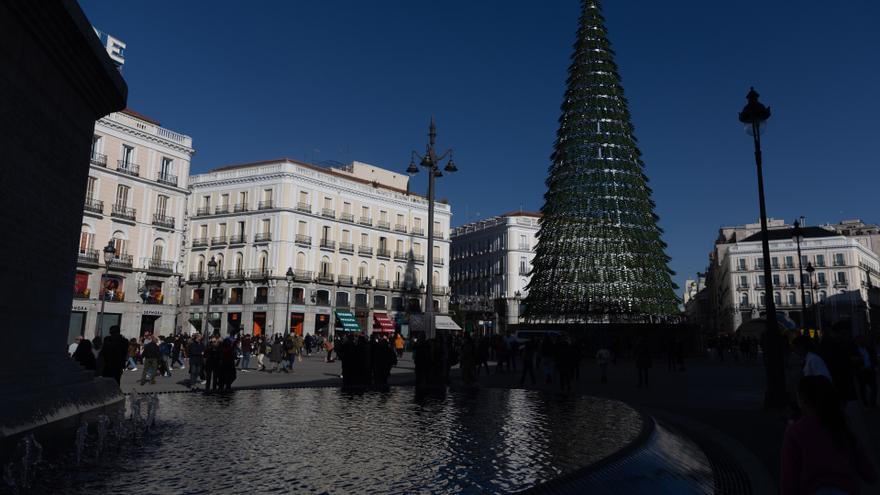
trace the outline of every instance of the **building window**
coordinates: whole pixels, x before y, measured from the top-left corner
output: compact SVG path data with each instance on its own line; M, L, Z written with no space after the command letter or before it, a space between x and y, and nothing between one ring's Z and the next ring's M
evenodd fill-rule
M745 292L741 294L740 299L740 303L742 306L746 306L749 304L749 300L748 293Z
M98 135L93 135L91 150L91 157L94 158L101 152L101 147L102 137Z
M800 266L802 267L806 267L808 263L808 257L805 255L801 255L800 262Z
M812 296L811 292L806 292L805 295L805 301L806 305L812 305Z
M85 253L89 251L87 250L93 249L94 241L94 233L87 231L88 227L84 225L83 228L84 229L81 233L81 237L80 241L79 250L80 253Z
M764 275L758 275L757 277L757 281L758 287L764 287L765 283L765 280Z
M761 270L765 267L764 266L763 258L757 258L756 261L755 265L757 270Z
M129 187L122 185L118 185L117 189L116 200L116 205L123 208L127 207L129 196Z
M836 282L840 284L846 284L846 272L840 271L836 273Z
M209 209L210 207L211 201L211 197L210 195L206 195L202 197L202 204L203 208Z
M788 268L792 268L794 267L793 258L792 256L785 256L785 267Z
M818 295L818 298L819 302L823 302L826 300L827 296L826 292L824 291L820 291Z
M163 253L164 249L163 245L159 242L158 241L154 244L152 252L152 259L155 260L162 260L163 258Z
M133 160L134 148L127 145L123 145L122 158L123 165L126 167L132 164Z
M269 219L263 219L261 222L261 233L266 234L270 233L271 225L271 220Z
M162 195L158 195L157 199L157 203L156 214L163 217L166 216L168 198L170 197Z
M772 277L773 282L774 286L778 286L781 285L780 280L780 276L777 274L773 274Z
M738 269L741 270L746 270L746 260L743 258L739 258L737 261Z
M164 156L161 160L160 171L160 176L165 177L173 173L173 160Z
M824 255L820 254L816 256L816 265L820 267L824 267L825 265L825 259Z
M788 295L788 304L791 305L795 305L797 304L795 292L789 292Z
M834 265L837 266L843 266L844 264L844 254L842 253L836 253L834 256Z
M779 261L778 257L772 257L771 260L771 267L774 269L778 269L779 267Z
M795 284L795 278L794 274L787 274L787 285L792 286L796 285Z
M780 305L782 304L782 300L781 295L779 292L775 292L774 295L774 302L776 305Z
M825 285L827 282L826 278L826 274L823 272L819 272L821 273L817 273L817 281L819 285Z
M95 189L97 178L89 176L87 182L86 199L90 201L95 198Z

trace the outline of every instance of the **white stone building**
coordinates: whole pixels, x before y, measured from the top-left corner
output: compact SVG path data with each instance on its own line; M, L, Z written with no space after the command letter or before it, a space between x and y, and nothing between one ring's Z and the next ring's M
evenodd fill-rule
M177 313L183 257L183 238L190 161L194 152L191 137L161 127L158 122L130 110L123 110L96 121L86 199L84 208L68 340L80 335L90 338L96 334L98 323L102 319L102 335L107 335L110 325L120 325L123 335L133 338L147 331L170 335L178 328ZM116 251L116 258L107 273L103 250L111 239ZM103 318L99 317L102 293L106 299Z
M880 257L866 245L865 238L849 237L823 227L806 227L801 229L801 263L804 279L800 281L797 251L793 228L781 221L771 219L769 231L773 294L777 312L783 314L792 326L814 328L816 321L822 321L822 329L843 320L849 321L853 332L860 332L869 325L869 312L872 289L880 284ZM764 277L760 227L758 223L739 227L722 228L713 259L718 261L710 266L709 289L713 295L717 328L722 332L734 332L742 324L764 313L766 305L765 300L766 282ZM810 281L806 268L809 263L815 270ZM802 301L807 305L806 319L802 317ZM804 291L803 299L801 295L802 283Z
M219 279L211 281L210 325L224 335L239 332L268 335L283 333L288 322L291 332L299 334L332 333L357 324L357 330L370 332L384 328L407 332L410 314L423 311L426 270L433 269L435 307L441 315L448 310L448 280L450 205L435 203L434 267L426 267L428 206L426 198L409 192L408 176L359 162L336 168L322 167L287 159L280 159L219 168L191 177L190 225L187 242L189 271L182 310L189 324L188 331L202 330L206 304L208 262L213 258L217 262ZM288 284L286 273L290 267L294 279ZM287 313L288 289L290 294L290 317Z
M484 331L505 331L509 326L521 323L521 302L526 296L526 287L530 278L531 265L537 240L540 213L520 212L508 213L459 226L452 230L452 257L450 277L450 285L462 320L468 328Z

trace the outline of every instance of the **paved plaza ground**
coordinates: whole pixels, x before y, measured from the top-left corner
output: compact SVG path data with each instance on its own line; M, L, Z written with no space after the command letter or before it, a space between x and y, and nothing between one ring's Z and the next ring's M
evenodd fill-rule
M787 420L785 413L763 412L764 367L756 362L721 362L706 358L693 358L688 361L686 371L667 371L665 364L658 359L650 373L650 388L636 388L637 377L634 363L622 360L609 368L609 383L600 384L598 368L592 360L583 361L580 371L580 379L574 382L571 394L584 394L621 400L683 431L696 440L705 450L718 452L716 459L730 458L740 465L755 487L775 485L778 476L780 447ZM251 371L238 373L233 389L341 386L339 362L326 363L322 354L305 357L302 362L297 362L292 373ZM171 377L158 377L156 385L138 385L141 373L140 367L137 372L124 372L121 389L127 394L134 390L150 393L187 392L188 370L174 370ZM558 383L544 383L539 375L535 384L528 380L521 386L519 373L496 373L496 363L492 363L492 374L488 376L483 372L479 378L479 386L543 390L559 394ZM411 355L407 352L392 373L389 384L401 386L412 385L415 380ZM876 409L865 411L872 449L880 458L880 413ZM460 386L457 370L452 371L453 386Z

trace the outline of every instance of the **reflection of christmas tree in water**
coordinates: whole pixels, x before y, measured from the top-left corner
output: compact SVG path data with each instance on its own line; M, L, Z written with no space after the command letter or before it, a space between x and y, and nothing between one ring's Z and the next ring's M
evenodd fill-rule
M578 320L602 320L607 315L667 315L675 312L677 304L665 249L636 141L627 106L597 0L584 0L554 151L548 177L540 231L526 305L526 317L535 319L558 318Z

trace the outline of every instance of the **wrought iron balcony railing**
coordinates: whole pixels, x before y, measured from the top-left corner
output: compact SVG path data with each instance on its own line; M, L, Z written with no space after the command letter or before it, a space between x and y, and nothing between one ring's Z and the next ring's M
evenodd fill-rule
M256 233L254 237L254 242L257 243L263 243L271 241L271 233L267 232L262 232L264 233Z
M84 210L89 212L99 214L103 214L103 201L94 199L90 197L86 197L84 205Z
M157 175L157 182L168 185L176 187L178 184L178 180L177 176L169 173L165 173L159 172Z
M153 224L162 227L174 229L175 225L175 221L174 217L172 217L157 213L153 214Z
M267 200L265 201L260 201L258 204L258 210L263 210L270 209L274 208L274 204L272 200Z
M136 217L136 209L132 208L122 205L114 204L112 208L111 216L124 219L135 221Z
M118 160L117 165L117 171L129 175L135 176L139 176L139 165L129 162L122 160Z
M295 237L295 243L299 245L311 246L312 239L311 236L306 235L302 234L296 234Z
M107 156L103 154L97 153L93 153L90 159L91 164L103 167L107 167Z
M296 210L302 212L307 213L311 213L311 205L307 203L303 202L298 202L296 206Z

